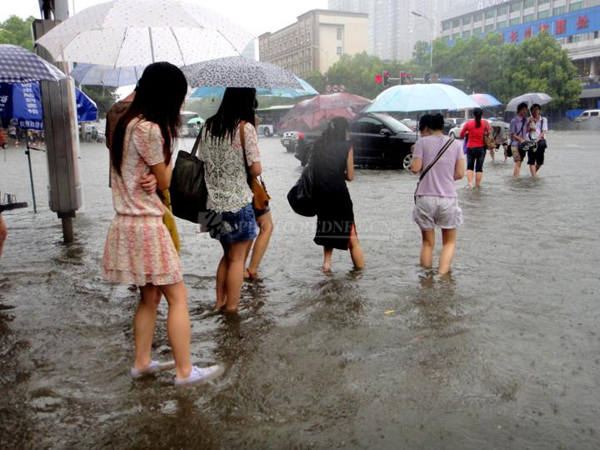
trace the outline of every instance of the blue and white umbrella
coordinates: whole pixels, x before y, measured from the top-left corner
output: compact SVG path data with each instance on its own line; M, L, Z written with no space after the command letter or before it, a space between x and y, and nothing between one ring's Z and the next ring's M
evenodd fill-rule
M39 82L32 82L30 83L0 83L0 119L3 124L7 124L14 119L17 120L20 128L33 130L43 130L43 110L40 92ZM97 120L98 116L98 109L95 103L81 91L77 88L76 92L77 114L79 122L89 122Z
M119 87L137 84L143 73L145 68L143 65L139 66L123 67L115 68L107 66L88 64L78 64L70 73L78 85L97 85L104 86Z
M478 108L479 106L471 97L462 91L452 86L444 84L419 84L415 85L401 85L392 87L386 90L373 100L372 104L364 112L410 112L446 110L460 110Z
M66 77L64 73L54 66L36 55L21 47L15 45L5 44L0 44L0 82L9 83L23 83L42 80L57 81Z

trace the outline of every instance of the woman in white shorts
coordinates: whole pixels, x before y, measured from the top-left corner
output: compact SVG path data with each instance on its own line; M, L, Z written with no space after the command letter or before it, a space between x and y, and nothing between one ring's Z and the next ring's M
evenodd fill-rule
M456 228L462 224L462 212L458 205L455 181L463 178L465 173L464 154L461 144L455 141L448 148L422 179L418 186L413 214L413 219L422 231L422 247L420 257L420 263L423 268L431 268L433 264L433 252L435 241L435 226L442 229L443 248L441 253L438 273L443 274L449 273L451 267L456 243ZM415 145L411 169L413 173L419 174L429 166L450 138L442 134L444 120L441 114L433 115L427 114L420 119L419 128L422 136Z

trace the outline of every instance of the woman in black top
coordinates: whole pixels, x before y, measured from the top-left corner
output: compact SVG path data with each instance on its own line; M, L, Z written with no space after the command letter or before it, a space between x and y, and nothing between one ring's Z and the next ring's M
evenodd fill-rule
M324 272L330 272L333 249L350 250L352 260L356 268L364 268L364 255L359 243L354 222L353 206L346 182L354 180L354 165L353 150L349 140L349 124L346 119L337 117L331 121L326 130L314 145L310 163L313 171L313 196L317 209L317 230L314 240L316 244L324 247L324 262L322 268Z

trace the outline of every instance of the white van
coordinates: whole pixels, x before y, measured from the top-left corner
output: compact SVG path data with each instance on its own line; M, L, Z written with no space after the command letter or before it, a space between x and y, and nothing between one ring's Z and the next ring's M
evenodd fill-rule
M591 117L600 117L600 109L595 109L591 110L587 110L583 112L573 120L575 120L575 122L581 122L586 120L590 118Z

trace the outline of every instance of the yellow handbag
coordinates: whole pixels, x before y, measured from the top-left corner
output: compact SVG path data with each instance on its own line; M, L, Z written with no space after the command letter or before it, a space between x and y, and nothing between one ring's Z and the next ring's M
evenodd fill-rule
M170 194L169 190L159 191L159 195L165 207L165 213L163 217L163 222L167 228L170 234L177 252L180 253L181 247L181 242L176 223L175 218L172 211Z

